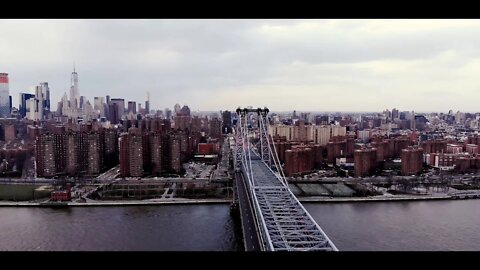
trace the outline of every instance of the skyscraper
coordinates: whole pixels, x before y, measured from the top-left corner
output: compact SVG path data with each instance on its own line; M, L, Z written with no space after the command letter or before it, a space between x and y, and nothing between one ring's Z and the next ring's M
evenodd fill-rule
M19 101L20 99L19 108L19 112L22 118L25 117L26 117L27 111L27 100L31 99L29 98L34 98L35 96L34 94L24 93L20 93L20 96Z
M120 119L119 120L118 113L118 104L116 103L110 103L108 106L108 112L107 119L113 124L118 124Z
M190 116L191 116L190 109L187 105L184 105L180 111L179 113L183 115Z
M78 77L78 73L76 73L75 68L74 66L74 70L72 73L71 78L70 97L70 104L72 108L79 108L80 99L79 92Z
M172 111L168 108L166 108L165 111L165 119L171 119L172 113Z
M48 82L41 82L40 85L42 96L43 102L42 106L44 110L44 115L47 115L50 111L50 90L48 84Z
M131 113L135 114L137 113L136 108L136 102L134 101L128 101L128 113Z
M49 99L49 89L48 82L43 82L39 84L41 85L35 87L35 98L37 103L36 106L37 111L36 112L37 114L35 118L40 119L44 119L46 114L48 114L49 110L49 105L47 109L47 106L46 106L49 101L47 103L47 98Z
M36 118L33 120L39 120L43 119L44 112L43 109L43 95L41 86L36 86L35 89L36 94L35 95L35 105L36 109L34 118Z
M85 96L80 96L79 93L78 75L74 67L71 77L70 97L69 99L66 92L62 98L62 110L61 114L68 117L69 119L73 119L75 122L82 118L84 122L94 118L98 116L94 109L92 105Z
M120 120L123 115L125 111L125 103L124 99L118 98L111 98L110 101L111 104L117 104L117 118L119 122Z
M232 132L232 121L231 112L227 110L227 111L222 112L222 133L224 133L224 134Z
M25 114L26 117L31 120L41 120L47 118L50 112L49 87L47 82L42 82L39 86L35 86L35 95L25 94L24 93L20 94L20 102L21 107L26 106L21 109Z
M99 114L101 118L102 117L105 116L104 101L104 97L94 97L94 108L95 112Z
M79 103L79 104L78 108L83 109L87 101L85 96L80 96Z
M179 113L181 109L181 108L180 104L176 103L178 104L175 104L174 109L174 114L176 117L177 113Z
M8 73L0 73L0 117L5 118L10 116L10 105L9 90L9 86Z
M398 119L399 117L399 109L398 111L395 107L393 110L392 108L392 120L394 119Z
M145 109L145 114L149 114L150 112L150 102L149 97L150 99L149 93L147 90L146 94Z

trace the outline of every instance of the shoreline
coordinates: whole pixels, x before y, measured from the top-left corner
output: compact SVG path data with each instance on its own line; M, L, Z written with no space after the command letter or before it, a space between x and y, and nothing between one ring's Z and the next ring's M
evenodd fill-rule
M138 200L134 201L100 201L80 203L78 202L69 202L63 203L59 202L47 203L18 202L0 201L0 207L83 207L122 206L128 206L151 205L164 205L187 204L223 204L230 203L232 199L172 199L168 200L164 200L142 201Z
M298 197L299 202L318 203L324 203L347 202L380 202L401 201L415 201L438 200L453 200L452 196L446 195L439 195L431 196L433 195L422 196L418 196L412 195L414 196L391 196L385 197L387 196L371 197Z
M26 201L20 202L0 201L0 207L96 207L129 206L152 205L165 205L188 204L230 204L232 200L230 199L178 199L160 200L142 201L138 200L132 201L98 201L81 203L79 202L68 202L64 203L58 202L45 202L41 203L25 202ZM407 201L418 201L441 200L453 200L455 199L448 195L429 195L417 196L400 195L398 196L358 197L298 197L298 200L303 203L345 203L368 202L384 202Z

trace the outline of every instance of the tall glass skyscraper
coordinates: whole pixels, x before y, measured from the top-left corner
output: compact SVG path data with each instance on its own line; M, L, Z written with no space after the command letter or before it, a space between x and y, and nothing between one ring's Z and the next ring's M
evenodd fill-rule
M5 118L10 117L10 103L9 86L8 73L0 73L0 116L1 118Z
M26 93L20 93L20 97L19 112L22 118L25 117L26 117L28 109L29 109L27 106L27 100L29 100L31 98L35 98L35 96L34 94Z
M70 106L75 109L79 108L80 106L80 98L79 91L78 78L78 74L75 70L75 66L74 69L73 73L72 71L71 79L70 98Z

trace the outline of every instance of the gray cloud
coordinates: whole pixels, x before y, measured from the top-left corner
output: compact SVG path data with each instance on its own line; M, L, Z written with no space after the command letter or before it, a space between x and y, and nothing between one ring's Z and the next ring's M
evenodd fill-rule
M75 60L80 79L80 93L92 101L94 96L110 95L140 102L144 102L146 90L151 92L151 104L157 108L173 107L175 103L187 104L194 110L216 110L244 105L266 105L279 110L330 110L334 111L375 110L395 107L407 110L454 110L475 111L480 81L477 75L480 70L480 20L0 20L0 72L9 72L11 93L14 99L14 105L18 106L18 93L43 81L50 82L53 106L68 89L72 67Z

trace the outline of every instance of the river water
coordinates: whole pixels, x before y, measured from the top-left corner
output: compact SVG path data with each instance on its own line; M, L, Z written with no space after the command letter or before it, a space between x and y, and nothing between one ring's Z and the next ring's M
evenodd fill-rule
M150 206L100 207L42 208L27 207L23 208L7 207L0 208L0 250L85 251L152 251L156 250L165 251L201 251L205 250L214 251L237 250L239 241L235 240L234 224L229 213L229 206L224 204L213 205L204 204L202 205L172 205Z
M339 250L352 251L447 251L480 250L480 200L439 200L436 201L373 202L317 204L305 203L304 206L338 248Z
M242 249L238 231L229 213L229 206L225 204L177 205L110 207L76 207L68 208L0 207L0 250L40 250L44 251L71 250L86 251L121 250L144 251L156 250L165 251L233 251ZM305 207L335 244L339 250L381 251L386 250L480 250L480 200L463 200L455 201L440 201L344 203L304 203Z

